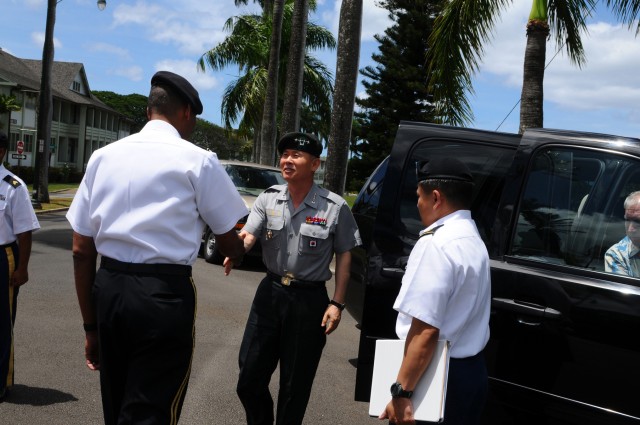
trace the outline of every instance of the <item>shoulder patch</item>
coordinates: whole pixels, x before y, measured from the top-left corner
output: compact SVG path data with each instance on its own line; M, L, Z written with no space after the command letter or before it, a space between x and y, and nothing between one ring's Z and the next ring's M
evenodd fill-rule
M285 185L273 185L263 191L265 192L280 192L284 189Z
M323 188L321 188L321 192L319 194L337 205L340 205L346 202L342 197L335 193Z
M444 224L441 224L427 231L421 232L419 238L423 238L421 237L426 236L434 235L438 229L444 226Z
M21 186L21 182L14 178L10 175L7 175L2 179L6 182L13 187L16 188L20 186Z

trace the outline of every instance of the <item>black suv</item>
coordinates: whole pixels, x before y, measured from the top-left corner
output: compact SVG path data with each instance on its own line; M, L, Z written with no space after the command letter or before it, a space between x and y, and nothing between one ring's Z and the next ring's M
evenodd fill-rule
M435 156L454 156L469 165L476 183L472 201L472 215L490 254L492 283L491 338L485 350L490 379L490 391L484 419L485 424L640 424L640 279L605 272L604 253L625 236L623 201L629 193L640 190L640 140L604 135L541 129L517 135L409 122L401 122L390 156L375 170L359 194L352 209L364 243L354 251L347 303L361 330L355 400L369 401L375 339L395 337L396 313L392 306L400 287L408 257L422 227L416 205L416 164Z

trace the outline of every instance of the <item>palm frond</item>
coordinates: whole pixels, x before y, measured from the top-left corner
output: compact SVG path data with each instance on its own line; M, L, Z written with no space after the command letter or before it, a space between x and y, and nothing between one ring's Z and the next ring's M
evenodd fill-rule
M431 89L434 94L436 109L440 122L456 125L463 125L474 119L466 93L473 93L471 78L477 71L484 51L483 46L489 39L501 11L511 4L513 0L450 0L445 6L441 15L436 19L430 39L427 53L428 75Z
M631 27L637 23L636 32L636 37L640 32L640 21L637 21L640 14L640 0L607 0L606 5L611 8L616 16L631 29Z
M548 8L550 27L555 36L556 46L560 49L566 46L567 52L571 61L580 67L586 62L586 58L581 38L581 31L587 32L586 20L595 7L597 0L549 0Z

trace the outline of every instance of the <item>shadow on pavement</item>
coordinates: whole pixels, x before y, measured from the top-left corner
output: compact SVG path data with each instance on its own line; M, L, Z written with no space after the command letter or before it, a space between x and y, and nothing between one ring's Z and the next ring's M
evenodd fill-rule
M15 385L12 386L9 394L3 403L21 405L42 406L46 406L54 404L64 403L79 400L71 394L54 389L33 387L22 385Z
M72 248L73 233L71 229L42 229L33 233L33 241L53 247L67 250L71 250Z

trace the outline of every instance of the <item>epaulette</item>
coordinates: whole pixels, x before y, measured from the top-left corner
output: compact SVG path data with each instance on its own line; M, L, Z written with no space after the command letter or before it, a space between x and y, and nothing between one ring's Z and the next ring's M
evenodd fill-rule
M318 187L318 195L332 202L337 205L342 205L340 204L347 202L341 196L322 187Z
M264 190L264 192L279 192L283 190L287 186L285 185L273 185Z
M6 182L13 187L16 188L20 186L21 186L21 182L16 179L10 175L7 175L2 179Z
M328 190L328 194L325 197L333 202L338 205L339 205L342 203L347 202L341 196L333 192L329 191Z
M421 232L419 237L427 236L435 234L436 231L444 225L445 224L441 224L427 231Z

